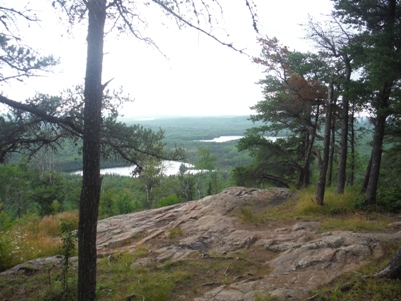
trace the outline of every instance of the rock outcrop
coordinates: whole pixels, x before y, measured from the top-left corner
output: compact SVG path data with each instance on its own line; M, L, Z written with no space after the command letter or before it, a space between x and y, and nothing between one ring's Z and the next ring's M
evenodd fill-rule
M138 260L134 265L146 265L171 261L184 260L195 253L206 257L212 254L233 254L238 251L246 249L252 255L252 251L264 263L265 275L255 278L239 279L233 283L215 286L193 301L252 301L258 296L269 294L282 300L287 299L296 300L304 298L311 290L328 283L343 273L357 269L369 259L377 258L383 255L381 242L388 240L401 240L401 232L376 234L368 233L355 233L348 231L319 232L319 222L295 220L291 223L282 224L273 222L267 226L258 226L242 223L239 217L243 207L252 212L263 212L293 197L286 189L263 190L232 187L217 195L206 197L200 200L147 211L113 217L98 221L98 256L102 257L123 251L135 251L139 246L147 245L152 256ZM180 235L172 243L167 238L179 230ZM13 273L21 269L22 265L3 273Z

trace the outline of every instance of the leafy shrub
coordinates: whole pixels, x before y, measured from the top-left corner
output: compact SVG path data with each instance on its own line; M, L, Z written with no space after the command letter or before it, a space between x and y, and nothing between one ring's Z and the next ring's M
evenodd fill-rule
M11 254L12 249L11 240L6 236L2 233L0 236L0 272L5 270L9 268L11 266L12 258L12 252Z
M176 204L181 202L183 200L179 199L176 195L171 195L169 196L160 198L159 202L157 207L163 207Z
M401 212L401 186L396 186L394 187L390 187L386 189L380 189L377 196L377 206L381 209L388 212L397 213Z

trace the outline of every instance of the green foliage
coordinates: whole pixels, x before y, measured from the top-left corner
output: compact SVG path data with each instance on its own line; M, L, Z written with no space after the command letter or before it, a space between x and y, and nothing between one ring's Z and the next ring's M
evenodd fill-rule
M156 130L160 128L164 129L165 133L165 139L168 141L172 140L190 142L196 140L207 140L222 136L234 136L243 135L246 129L253 125L251 121L250 121L248 116L218 116L214 117L174 117L158 118L154 120L136 120L124 117L120 119L129 124L139 123L142 125Z
M215 167L213 164L217 159L217 157L213 156L211 156L211 150L209 146L201 147L200 145L198 148L197 158L198 156L198 162L195 166L196 169L202 170L206 170L211 171L215 169Z
M75 288L76 284L75 282L75 286L71 285L72 289L68 291L66 291L61 287L49 287L42 293L40 301L73 301L77 300L77 293Z
M128 191L124 190L119 193L115 196L115 201L113 205L114 209L113 211L115 215L130 213L131 213L137 210L134 209L138 209L135 203L134 203L132 194Z
M378 300L382 301L391 300L397 300L401 292L401 282L399 279L393 280L370 276L383 268L384 262L373 261L357 271L350 273L344 275L335 280L333 284L329 286L321 288L317 291L312 292L313 296L313 300L322 301L336 300L343 301L353 300L357 301L372 300ZM391 258L399 246L394 245L389 247L384 244L385 258Z
M390 187L386 188L384 187L380 187L377 197L377 207L380 209L388 212L397 213L401 212L401 186L398 186L394 187Z
M335 193L335 188L327 188L325 195L325 205L321 206L317 205L315 199L315 191L316 187L312 186L310 188L302 190L298 192L299 198L299 202L297 205L300 214L334 215L339 214L352 213L355 209L359 202L361 198L358 191L356 189L348 188L345 190L344 194L339 195Z
M139 301L144 300L159 300L164 301L177 299L177 295L181 295L184 300L192 300L199 296L201 292L199 289L204 283L229 284L237 282L238 278L245 275L260 276L266 269L262 267L262 263L252 258L251 254L244 252L224 256L213 254L207 258L201 258L196 254L184 261L167 261L161 264L153 264L145 265L137 264L137 260L144 256L148 256L148 250L138 250L131 254L126 253L113 256L116 260L111 260L109 264L107 259L101 261L98 271L99 271L97 297L101 300L105 299L110 300L120 300L128 297L132 300ZM172 239L175 239L182 235L180 228L173 228L170 233L174 233Z
M120 185L113 188L105 188L101 194L99 208L99 218L105 218L116 215L123 214L131 213L139 210L143 210L144 206L138 200L139 196L137 191L132 189L129 181L124 183L129 186ZM113 179L121 178L122 180L127 177L120 177L114 176ZM105 186L109 186L110 182L109 184L107 180ZM133 181L137 180L138 179L134 179Z
M60 226L61 230L61 234L60 235L62 243L61 248L61 253L63 256L61 263L62 263L62 286L64 291L67 292L69 289L68 284L69 276L68 272L70 268L71 264L70 259L76 253L77 233L73 233L74 228L74 224L70 221L66 220L61 220Z
M171 195L169 196L160 198L158 202L157 208L158 207L163 207L173 205L181 202L183 200L181 200L175 195Z
M401 144L399 143L400 133L398 126L393 125L391 129L389 140L391 147L385 151L383 155L382 168L377 197L377 205L379 209L391 212L397 213L401 212L401 182L394 179L398 179L401 172Z
M195 178L191 173L187 173L188 169L185 165L186 164L181 164L180 169L179 167L178 182L178 189L176 192L177 197L182 198L186 201L190 201L193 200L195 192Z
M29 169L25 166L21 165L10 164L8 165L0 165L0 204L2 211L0 215L0 229L5 229L9 223L16 219L21 219L25 213L37 213L42 216L49 215L68 210L73 210L77 208L79 201L79 197L81 185L81 179L77 176L65 175L54 170L42 171L38 169Z
M12 164L10 165L0 165L0 197L1 207L4 214L2 219L8 218L12 220L16 218L21 218L27 211L35 211L35 207L34 205L27 196L27 191L29 191L29 180L32 179L25 166Z
M58 96L52 96L40 94L29 100L23 105L24 113L20 114L11 110L6 117L0 116L0 123L7 125L7 131L0 131L0 138L2 142L0 152L0 163L5 162L6 157L15 153L23 153L25 161L29 160L42 149L50 150L54 153L62 149L60 153L65 159L53 159L53 163L58 162L68 170L78 167L82 167L82 156L76 156L81 150L81 141L83 130L84 108L82 99L84 91L82 86L78 86L73 89L66 90ZM123 95L122 91L114 91L104 90L102 98L102 122L99 126L102 136L100 152L102 161L120 164L129 163L141 164L152 156L162 159L183 160L185 156L183 149L173 147L167 150L163 142L164 133L160 128L156 131L137 124L129 126L117 120L119 110L124 102L129 102L129 98ZM4 97L0 97L0 101L14 108L21 109L21 104L15 102ZM69 160L70 164L66 164L65 160ZM42 116L52 116L46 119Z
M308 186L310 181L310 164L313 159L314 140L317 132L320 128L322 121L320 116L323 101L326 97L327 88L324 83L325 78L319 71L329 68L323 58L311 53L302 53L295 51L290 51L287 47L280 45L277 38L259 38L262 50L260 57L252 59L265 70L267 76L258 83L262 86L264 98L251 108L256 112L251 117L251 121L263 123L247 130L246 136L238 142L238 151L248 150L254 161L243 169L237 169L234 173L237 183L254 184L274 184L287 187L295 181L298 186ZM285 135L285 139L279 139L273 142L266 139L267 135L272 136L271 132L275 136L281 137Z
M12 266L13 257L12 254L13 249L12 242L12 238L2 233L0 235L0 271L3 271Z
M114 203L113 197L114 199L114 189L106 189L108 190L103 190L101 194L99 206L99 218L101 219L109 217L114 215L113 205Z
M20 39L18 35L14 35L12 29L14 29L18 19L21 18L21 19L25 18L34 20L37 18L29 15L26 11L22 12L17 12L16 10L3 7L0 9L4 19L3 25L6 30L0 34L0 47L2 58L0 65L0 68L8 72L1 71L0 82L4 82L13 79L23 80L23 79L47 70L59 62L52 56L45 56L41 55L31 48L21 45Z
M135 169L134 174L137 175L143 186L144 191L146 196L144 204L144 208L147 209L153 208L155 204L154 203L155 200L154 193L161 185L161 180L164 174L165 167L159 158L149 158L140 166Z
M53 170L42 172L38 170L31 171L36 174L36 177L33 177L30 183L31 188L28 194L29 199L37 204L39 208L39 213L41 216L50 215L56 213L54 210L59 208L64 201L66 197L66 191L64 188L64 180L63 176L59 173ZM59 205L55 205L56 201Z
M177 227L170 229L168 234L168 238L173 240L174 239L178 238L184 234L182 228L178 227Z
M250 223L256 225L257 225L263 222L264 219L262 215L253 213L252 211L244 207L242 207L240 208L241 216L241 221L244 223Z
M302 143L296 138L292 137L288 137L274 141L264 138L263 133L256 134L249 131L248 135L240 140L237 146L239 151L248 150L254 159L253 163L248 165L235 168L233 172L233 176L237 185L250 186L258 186L271 185L288 187L297 180L298 173L301 168L302 148Z
M2 269L6 269L26 261L40 257L52 256L60 253L61 243L59 236L61 231L61 220L69 224L72 229L77 229L77 211L60 213L54 216L46 216L42 218L36 215L25 215L20 219L15 221L5 230L0 231L0 264Z
M121 120L130 124L138 123L145 128L149 128L157 132L162 127L164 135L162 142L166 144L164 149L169 152L174 150L177 146L185 147L188 161L194 164L197 162L197 155L198 147L209 147L211 156L218 158L214 163L215 168L228 170L237 165L249 163L250 159L246 152L238 153L236 147L236 141L231 141L220 143L201 142L200 139L212 139L221 136L242 136L245 132L252 124L248 116L243 116L239 117L202 117L159 119L148 121L139 121L125 118L121 118ZM54 163L60 170L68 172L82 169L82 157L81 153L82 145L81 141L68 140L60 141L61 148L57 150L57 156L53 156ZM110 156L109 160L102 160L102 167L126 166L127 161ZM13 162L17 162L21 158L15 155L11 158Z
M259 295L256 295L255 300L256 301L276 301L280 300L276 297L273 297L269 295L267 296L263 296L263 297Z
M374 231L386 229L388 222L385 217L374 211L361 211L360 205L363 200L363 196L355 189L348 187L346 187L344 194L340 195L336 194L333 188L326 189L325 204L322 206L317 205L315 199L315 187L311 187L299 192L299 199L293 213L297 216L304 216L308 218L312 218L318 220L322 223L322 230L331 231L329 230L338 229L356 231L367 230Z

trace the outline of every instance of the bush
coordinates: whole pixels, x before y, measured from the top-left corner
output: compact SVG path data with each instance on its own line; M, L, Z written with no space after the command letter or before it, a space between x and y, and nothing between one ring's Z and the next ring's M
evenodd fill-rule
M171 195L166 197L160 198L160 200L158 202L157 207L163 207L176 204L181 202L183 200L179 199L176 195Z
M11 267L12 263L12 255L11 251L12 251L11 241L3 232L0 236L0 272L1 272Z
M391 187L384 189L380 189L377 196L377 206L381 209L388 212L397 213L401 212L401 187Z

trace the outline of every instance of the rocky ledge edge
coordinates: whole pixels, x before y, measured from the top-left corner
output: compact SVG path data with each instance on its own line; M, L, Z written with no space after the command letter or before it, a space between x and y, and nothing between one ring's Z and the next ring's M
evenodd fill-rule
M266 254L265 262L266 274L261 277L249 278L229 284L215 286L193 301L253 301L258 296L269 294L280 299L302 300L313 290L332 281L346 272L355 271L369 260L383 256L382 243L390 241L401 241L401 231L391 231L384 233L357 233L349 231L336 231L319 233L319 223L314 221L295 221L283 227L248 227L241 222L237 212L243 208L256 211L267 210L295 197L288 189L276 188L268 190L239 187L231 187L216 195L208 196L200 200L139 212L111 217L98 222L97 246L99 258L112 255L118 252L133 252L140 246L149 245L149 256L138 260L133 265L161 264L167 260L172 261L184 260L195 253L204 258L214 254L228 255L246 249L250 254L258 248L258 256L262 256L260 250L265 250ZM14 276L21 271L27 275L46 266L60 264L60 255L32 260L0 273L1 276ZM182 235L172 243L167 239L171 230L179 228ZM75 264L78 259L72 258Z

